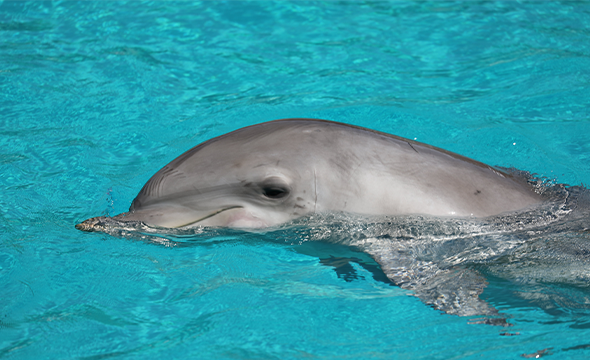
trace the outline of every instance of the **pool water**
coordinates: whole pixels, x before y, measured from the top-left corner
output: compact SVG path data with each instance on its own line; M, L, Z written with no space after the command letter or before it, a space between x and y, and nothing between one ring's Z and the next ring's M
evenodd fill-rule
M529 265L535 251L524 251L518 266L507 275L501 263L471 265L486 275L488 285L481 296L507 316L511 327L493 326L437 311L389 282L366 254L334 242L307 242L303 231L282 230L279 235L230 231L166 241L80 232L73 225L89 217L124 213L145 182L160 168L196 144L240 127L274 119L298 117L327 119L368 127L441 147L492 165L512 167L545 177L549 184L589 185L590 177L590 2L273 2L269 1L139 2L2 1L0 9L0 357L9 359L190 358L213 359L455 359L584 358L590 356L590 237L586 227L544 233L533 243L546 251L554 244L576 244L556 259L576 266L549 274Z

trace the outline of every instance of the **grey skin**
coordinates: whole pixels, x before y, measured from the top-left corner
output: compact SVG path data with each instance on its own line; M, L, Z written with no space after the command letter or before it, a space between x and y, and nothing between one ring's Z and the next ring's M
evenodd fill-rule
M540 196L525 184L487 165L441 149L399 137L363 128L330 121L310 119L285 119L249 126L204 142L181 155L156 173L144 186L133 202L129 212L114 217L121 221L140 221L151 226L169 228L181 228L199 226L214 226L240 228L263 228L283 223L310 213L343 212L372 215L420 214L449 217L484 217L526 208L541 201ZM77 225L80 230L92 231L93 218Z

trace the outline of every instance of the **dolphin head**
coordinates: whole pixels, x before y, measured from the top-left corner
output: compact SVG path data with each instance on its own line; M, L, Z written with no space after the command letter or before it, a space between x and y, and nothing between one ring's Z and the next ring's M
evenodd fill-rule
M258 228L276 225L315 211L316 197L314 167L310 153L300 144L294 144L294 132L298 131L297 127L283 125L279 123L272 126L251 126L207 141L186 152L159 171L148 181L134 200L128 213L121 214L115 218L124 221L130 220L141 221L149 225L170 228L197 226L215 226L245 228Z
M333 211L375 215L423 214L435 216L482 217L525 208L541 201L538 195L528 186L489 166L450 152L391 135L340 123L311 119L285 119L249 126L209 140L187 151L160 170L148 181L134 200L129 212L113 217L119 221L140 221L151 226L170 228L181 228L195 226L212 226L242 228L259 228L277 225L310 213ZM101 220L91 219L77 226L80 230L99 231Z

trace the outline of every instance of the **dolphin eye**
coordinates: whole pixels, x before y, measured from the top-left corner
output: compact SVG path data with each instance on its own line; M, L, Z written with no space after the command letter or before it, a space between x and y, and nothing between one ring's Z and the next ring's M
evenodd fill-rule
M262 192L263 190L263 195L271 199L279 199L284 197L288 195L289 191L285 188L273 186L265 186L267 187L263 187Z
M271 176L258 183L257 186L259 193L268 199L276 200L285 198L290 195L291 189L287 182L283 178L276 176Z

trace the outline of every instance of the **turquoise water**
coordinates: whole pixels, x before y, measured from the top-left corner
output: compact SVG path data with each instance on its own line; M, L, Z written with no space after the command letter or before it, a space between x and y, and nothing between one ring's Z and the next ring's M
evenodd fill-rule
M560 184L590 184L590 2L14 2L0 2L0 312L0 358L112 358L293 359L298 358L351 359L517 359L535 353L561 359L578 359L590 356L589 237L580 231L547 235L546 244L570 239L576 243L576 273L561 272L566 281L536 279L529 271L506 278L487 268L489 285L481 296L508 315L511 328L473 323L472 319L442 314L380 278L380 273L353 261L338 272L323 260L365 256L346 247L320 242L310 246L295 231L278 240L269 235L234 232L184 239L176 245L77 231L73 225L92 216L124 213L145 182L161 167L191 147L207 139L250 124L286 117L322 118L364 126L438 146L487 163L530 171Z

